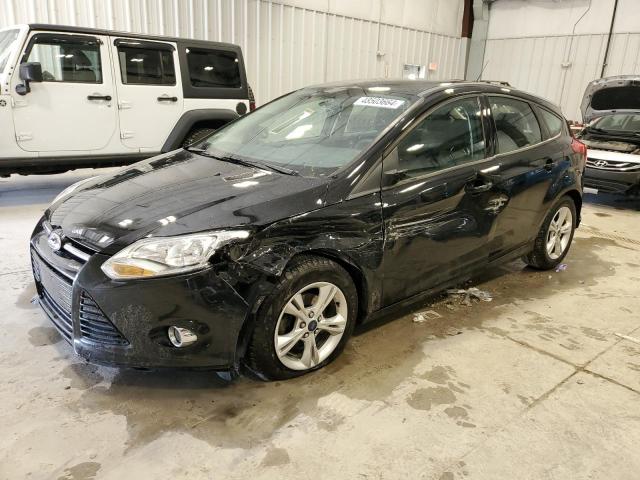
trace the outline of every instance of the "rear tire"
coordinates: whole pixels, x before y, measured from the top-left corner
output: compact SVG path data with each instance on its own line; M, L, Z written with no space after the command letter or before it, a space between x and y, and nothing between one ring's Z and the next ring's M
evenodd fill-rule
M572 242L576 226L577 213L574 201L569 196L564 196L553 206L547 215L534 242L534 249L522 259L530 266L542 270L547 270L555 268L564 259L568 252Z
M247 350L246 363L250 371L259 378L265 380L278 380L296 377L321 368L334 360L342 351L354 328L358 307L357 291L349 274L338 264L326 258L311 256L300 256L285 270L274 290L264 301L257 313L256 324Z
M191 130L183 142L183 147L187 147L199 142L216 131L216 129L212 128L195 128Z

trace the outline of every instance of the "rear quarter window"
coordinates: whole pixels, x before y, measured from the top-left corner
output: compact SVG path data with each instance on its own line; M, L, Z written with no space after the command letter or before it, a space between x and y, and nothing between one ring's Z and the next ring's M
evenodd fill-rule
M239 60L235 52L218 50L212 50L197 48L188 48L186 51L190 82L193 87L236 88L241 87L241 80L239 64Z
M538 108L541 119L544 123L549 133L549 138L552 138L562 133L565 123L566 123L564 119L556 114L551 112L544 108Z

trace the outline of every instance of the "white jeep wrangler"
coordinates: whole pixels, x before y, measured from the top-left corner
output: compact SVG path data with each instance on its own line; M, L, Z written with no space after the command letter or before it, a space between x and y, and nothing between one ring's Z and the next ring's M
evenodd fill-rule
M254 108L253 97L247 83L241 49L236 45L196 40L150 36L65 26L32 24L15 26L0 30L0 177L15 173L35 173L58 172L80 167L94 167L127 164L192 143L224 124Z

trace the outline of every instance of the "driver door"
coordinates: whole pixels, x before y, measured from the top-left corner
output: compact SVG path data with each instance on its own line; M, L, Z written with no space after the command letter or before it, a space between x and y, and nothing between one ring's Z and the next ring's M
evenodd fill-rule
M11 92L14 102L14 121L17 140L20 147L29 152L51 153L68 151L91 152L105 148L116 131L117 119L111 69L110 54L106 45L106 36L78 35L44 32L34 32L28 42L20 62L38 62L42 65L43 83L30 83L31 91L25 95L16 94L15 86L22 82L17 74L13 75Z
M448 101L433 109L414 122L414 128L402 135L383 162L383 177L382 200L385 237L383 253L383 306L389 305L434 287L486 263L488 258L488 240L494 218L484 210L486 185L478 174L486 155L485 140L488 136L488 124L477 96L468 96Z

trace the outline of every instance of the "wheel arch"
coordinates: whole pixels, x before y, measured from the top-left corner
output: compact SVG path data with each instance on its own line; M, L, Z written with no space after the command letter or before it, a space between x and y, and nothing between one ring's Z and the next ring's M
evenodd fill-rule
M579 226L581 219L581 211L583 202L581 193L576 189L572 189L565 192L564 195L569 197L573 200L576 210L577 217L576 222L576 227Z
M162 147L161 152L163 153L171 151L181 147L184 140L194 127L198 126L207 127L213 126L218 127L238 118L238 113L229 109L198 109L185 112L176 123Z
M297 252L290 257L278 275L272 275L271 281L281 276L291 264L301 257L320 257L333 261L344 268L353 281L358 297L358 314L356 320L356 325L361 324L369 312L370 301L368 297L370 291L365 274L362 271L349 257L335 250L320 248L306 250ZM256 324L257 313L268 295L261 295L253 305L238 335L236 346L236 366L239 366L245 356L251 336Z

